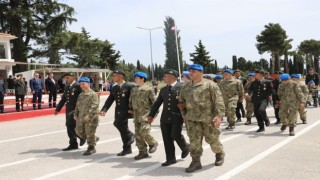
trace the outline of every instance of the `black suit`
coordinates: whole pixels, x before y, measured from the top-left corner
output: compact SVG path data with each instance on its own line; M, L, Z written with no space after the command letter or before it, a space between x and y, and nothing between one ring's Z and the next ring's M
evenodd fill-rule
M276 107L276 101L279 101L279 98L277 94L279 86L281 83L279 79L274 79L272 82L272 83L275 93L272 97L274 110L275 114L275 116L278 122L280 122L279 111L279 107L280 106Z
M115 116L114 125L119 131L122 139L123 145L123 150L126 151L131 151L131 144L129 144L129 141L133 138L134 134L129 130L128 125L128 119L133 117L132 116L132 115L128 113L129 107L129 100L131 89L136 85L126 82L120 87L119 85L114 85L111 89L110 94L107 99L101 111L106 112L107 112L115 100L116 105L115 110Z
M244 108L243 103L238 101L237 103L236 112L236 116L238 120L240 119L241 121L241 115L242 112L242 116L245 117L245 112ZM242 81L242 82L243 85L244 87L247 82L246 78L245 78L241 76L239 78L235 78ZM240 114L240 110L241 112Z
M309 82L309 81L313 80L314 81L316 86L320 85L319 84L319 75L316 73L312 74L314 75L308 74L306 76L305 82L307 86Z
M56 82L54 82L48 77L45 81L45 86L47 91L49 91L49 107L52 107L52 99L53 101L53 107L56 107L57 90L57 82L58 81L54 80Z
M275 94L275 92L273 88L271 80L262 79L261 81L260 81L256 79L256 80L252 82L249 88L249 94L252 94L252 96L251 100L254 105L254 112L256 116L258 123L259 128L264 129L264 122L269 122L269 120L266 113L266 109L268 105L268 98Z
M163 110L161 116L160 123L161 121L161 127L162 135L164 143L166 155L166 160L168 161L172 160L176 160L175 153L175 149L174 142L175 140L182 151L187 151L188 146L184 137L181 132L182 132L183 120L180 110L177 105L179 104L178 97L181 89L183 85L178 83L172 87L167 86L161 89L158 97L156 101L152 106L150 112L148 116L155 117L160 106L163 104Z
M66 121L67 131L69 139L69 143L70 147L78 147L77 139L77 136L75 132L76 122L73 117L73 113L75 109L77 100L79 95L82 91L79 84L76 82L70 86L69 85L65 87L64 92L60 101L56 108L56 111L59 112L65 104L66 106Z

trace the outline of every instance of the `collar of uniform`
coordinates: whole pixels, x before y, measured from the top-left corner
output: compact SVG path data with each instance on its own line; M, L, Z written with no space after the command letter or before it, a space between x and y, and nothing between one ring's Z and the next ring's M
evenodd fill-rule
M76 82L77 81L73 81L70 85L70 87L74 85Z
M173 82L175 83L170 84L171 87L174 87L177 83L177 81Z
M124 80L123 83L119 84L118 84L121 88L122 86L125 82Z
M144 90L148 89L148 86L145 84L143 84L143 86L137 88L140 90Z
M199 86L203 85L203 84L206 79L204 78L202 78L200 82L196 83L195 83L192 81L193 86Z

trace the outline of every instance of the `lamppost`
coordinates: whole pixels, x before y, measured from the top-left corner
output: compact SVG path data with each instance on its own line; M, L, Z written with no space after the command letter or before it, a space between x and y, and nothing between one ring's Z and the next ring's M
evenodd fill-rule
M150 28L136 27L140 29L149 31L150 41L150 46L151 60L151 68L152 76L152 80L154 80L154 69L153 62L152 47L152 40L151 31L153 30L160 29L163 27Z

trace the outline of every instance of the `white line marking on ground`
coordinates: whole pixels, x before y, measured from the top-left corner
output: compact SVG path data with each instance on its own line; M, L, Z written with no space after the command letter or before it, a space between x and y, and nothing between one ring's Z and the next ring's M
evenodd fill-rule
M282 141L266 150L256 156L245 162L236 167L217 178L215 179L218 180L222 180L229 179L246 169L248 168L257 162L284 146L290 142L304 134L316 126L320 124L320 120L317 120L316 122L309 126L296 133L296 135L292 137L289 137L283 141Z
M39 134L27 136L16 138L6 140L2 140L1 139L0 144L3 143L16 141L21 140L32 138L37 137L48 135L55 134L63 132L66 132L66 130L58 130L60 131L56 131L45 133ZM112 122L108 122L106 123L102 123L98 125L104 125L114 123Z

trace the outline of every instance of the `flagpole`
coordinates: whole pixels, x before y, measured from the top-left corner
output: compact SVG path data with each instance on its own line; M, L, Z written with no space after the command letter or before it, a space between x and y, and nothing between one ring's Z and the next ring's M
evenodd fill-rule
M178 80L180 83L181 79L180 77L181 75L180 60L179 53L178 41L177 32L177 27L175 24L175 31L176 45L177 53L178 67L179 76Z

